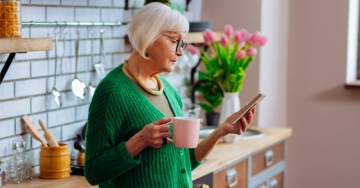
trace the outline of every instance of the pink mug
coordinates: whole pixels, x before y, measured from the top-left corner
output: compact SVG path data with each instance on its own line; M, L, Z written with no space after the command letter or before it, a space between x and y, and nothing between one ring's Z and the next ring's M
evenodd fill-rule
M173 139L168 138L169 141L173 142L173 143L176 147L183 148L196 148L198 144L200 128L200 120L199 118L187 117L174 117L172 121L173 125Z

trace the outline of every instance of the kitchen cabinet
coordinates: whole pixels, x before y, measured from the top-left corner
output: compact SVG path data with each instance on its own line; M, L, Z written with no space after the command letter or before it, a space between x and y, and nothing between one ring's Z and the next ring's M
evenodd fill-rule
M52 48L52 39L50 38L0 38L0 54L3 54L10 53L0 73L0 84L1 84L5 76L7 71L11 64L14 58L16 53L23 53L35 51L42 51L51 50Z

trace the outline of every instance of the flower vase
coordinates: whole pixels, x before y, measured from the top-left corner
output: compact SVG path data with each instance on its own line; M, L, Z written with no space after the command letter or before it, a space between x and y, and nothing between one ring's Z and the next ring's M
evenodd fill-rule
M239 93L241 92L225 92L224 97L222 100L222 104L220 114L219 124L225 122L226 118L233 114L235 112L239 110L240 110L241 106L240 105L240 97Z

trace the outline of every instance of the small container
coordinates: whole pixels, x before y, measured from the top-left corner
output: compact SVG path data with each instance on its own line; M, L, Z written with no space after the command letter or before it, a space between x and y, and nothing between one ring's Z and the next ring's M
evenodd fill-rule
M57 179L68 178L70 175L70 154L68 149L68 145L61 143L59 143L59 147L47 147L41 146L40 157L40 178L47 179Z
M21 23L21 5L20 0L0 0L0 38L21 38L21 28L22 30Z

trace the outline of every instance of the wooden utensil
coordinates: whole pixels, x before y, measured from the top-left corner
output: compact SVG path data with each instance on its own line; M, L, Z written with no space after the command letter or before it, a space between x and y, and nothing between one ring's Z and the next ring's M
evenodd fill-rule
M21 118L24 120L27 125L27 129L30 135L35 139L41 142L44 147L47 147L47 145L43 139L41 137L38 131L35 126L31 121L28 116L25 115Z
M56 140L53 136L47 129L43 122L40 120L38 120L39 123L44 132L44 136L48 143L50 147L59 147L59 145Z

